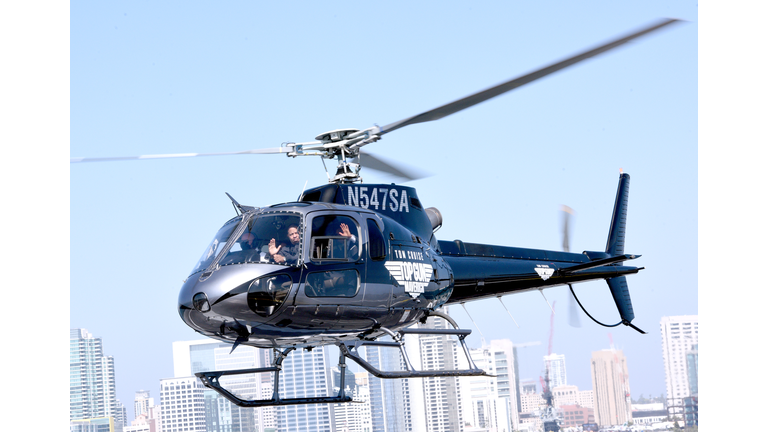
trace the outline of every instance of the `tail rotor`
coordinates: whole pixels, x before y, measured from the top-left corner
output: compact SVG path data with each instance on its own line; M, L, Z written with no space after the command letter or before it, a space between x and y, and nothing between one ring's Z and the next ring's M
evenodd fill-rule
M561 208L562 230L562 248L564 252L570 252L570 237L569 230L571 217L574 213L573 209L566 205L562 205ZM569 325L573 327L581 327L581 323L577 306L574 295L570 295L569 298Z

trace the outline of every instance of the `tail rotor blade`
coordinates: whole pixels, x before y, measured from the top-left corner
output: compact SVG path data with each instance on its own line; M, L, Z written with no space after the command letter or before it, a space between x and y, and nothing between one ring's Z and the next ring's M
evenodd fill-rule
M563 221L562 236L562 247L564 252L570 252L569 242L569 223L571 215L575 212L569 207L565 205L561 205L561 216Z
M562 226L562 243L563 251L570 252L569 242L570 244L570 235L569 231L570 219L574 213L573 209L566 205L561 205L561 214L563 223ZM572 294L569 298L569 325L573 327L581 327L579 312L574 296Z
M581 327L581 323L580 319L579 312L574 296L570 294L569 299L569 325L572 327L577 327L577 328Z

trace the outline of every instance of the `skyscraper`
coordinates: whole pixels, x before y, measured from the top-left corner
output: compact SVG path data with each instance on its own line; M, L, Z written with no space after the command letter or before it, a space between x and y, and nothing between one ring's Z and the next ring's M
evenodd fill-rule
M554 353L543 357L545 364L549 369L550 388L558 387L567 385L567 381L565 361L565 354L554 354Z
M116 397L115 374L114 360L112 356L104 356L103 354L101 338L94 338L86 329L70 329L70 420L112 417L115 423L122 425L126 423L124 416L124 408Z
M233 370L263 367L264 355L265 351L240 344L233 352L231 344L208 339L204 340L173 342L174 378L191 377L199 381L193 374L199 372L221 370ZM214 391L206 388L203 392L203 402L206 430L210 432L239 432L261 430L264 426L256 423L263 415L262 410L274 410L274 407L258 408L245 408L236 406ZM262 380L259 374L244 374L221 377L223 387L244 399L262 399ZM269 392L271 398L271 385Z
M331 382L331 357L335 363L338 357L334 356L330 350L336 347L325 346L315 348L311 351L298 349L290 353L282 363L283 367L279 382L281 398L315 397L330 396L332 391ZM278 430L285 431L330 432L334 430L332 405L328 404L312 404L310 405L300 405L280 406L276 407L276 415Z
M372 417L372 432L405 432L404 386L407 386L408 380L394 379L383 379L368 375L370 393ZM403 366L400 353L398 349L375 346L364 346L363 351L368 362L377 369L384 371L402 370Z
M461 430L463 425L463 414L459 404L461 397L458 377L434 377L419 379L409 379L409 384L412 388L411 393L423 391L424 404L426 411L426 425L428 430L436 432ZM447 335L419 335L419 354L422 370L455 370L459 368L459 363L457 354L457 340ZM429 329L441 329L452 328L448 322L442 318L430 317L425 324L418 324L418 328ZM421 387L417 384L416 380L421 380ZM414 356L409 352L409 356L412 360Z
M628 370L625 357L621 350L604 350L592 353L591 366L592 383L594 394L594 406L596 422L602 426L621 425L632 419L631 414L631 405Z
M370 393L368 383L368 375L365 371L357 374L353 374L351 383L345 377L346 394L352 396L355 403L342 403L333 405L333 412L335 423L335 427L337 431L351 432L372 432L372 425ZM333 391L338 392L338 382L335 380L341 375L337 372L333 372L334 381L333 386ZM354 378L358 374L361 375L360 379ZM331 370L339 368L335 367Z
M207 428L204 401L204 392L205 388L197 377L193 376L188 377L160 379L161 419L161 425L163 432L207 432Z
M458 377L415 378L399 379L380 379L369 375L368 380L370 390L372 417L372 431L381 432L454 431L463 431L463 413L461 407L461 385ZM404 338L406 353L413 368L420 371L437 370L453 370L467 367L464 353L458 354L457 342L454 337L443 335L422 335L409 335ZM362 350L368 362L381 371L400 371L407 369L398 348L375 346L365 346ZM423 324L419 324L419 329L445 329L449 325L444 319L431 317Z
M465 423L484 430L494 430L500 432L508 432L516 429L517 416L512 413L513 408L516 415L516 398L511 397L509 385L509 370L508 365L512 363L511 358L508 362L505 351L491 345L487 345L481 348L470 350L470 354L475 365L490 374L486 376L461 377L462 391L463 418ZM511 352L511 341L509 347ZM505 392L505 396L500 395Z
M149 408L154 405L154 399L150 397L150 392L146 390L140 390L135 393L134 406L134 418L137 418L141 415L149 416Z
M691 396L698 396L698 344L694 344L691 350L686 353L687 368L689 384L689 391Z
M686 315L684 316L674 316L662 317L660 324L662 343L662 355L665 369L668 406L682 406L682 399L691 395L690 391L688 367L685 354L692 350L693 346L698 344L698 315Z

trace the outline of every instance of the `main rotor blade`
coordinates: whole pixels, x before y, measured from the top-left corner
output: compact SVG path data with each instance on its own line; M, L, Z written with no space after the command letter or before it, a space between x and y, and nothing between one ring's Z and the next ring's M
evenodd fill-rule
M412 124L437 120L490 99L582 61L615 48L632 40L668 25L680 21L676 19L667 19L626 36L612 41L603 45L525 75L508 81L431 110L384 126L378 134L382 135Z
M235 152L209 153L191 153L169 154L144 155L138 156L116 157L104 157L82 158L71 158L69 163L92 162L112 161L125 160L157 159L172 158L190 157L205 156L234 155L243 154L267 154L288 153L291 149L287 147L279 147L277 148L271 148L250 150Z
M375 156L368 152L360 151L360 156L358 157L358 161L363 168L371 169L391 174L409 181L424 178L431 175L412 167L408 167L401 163L396 164L386 160L379 156Z

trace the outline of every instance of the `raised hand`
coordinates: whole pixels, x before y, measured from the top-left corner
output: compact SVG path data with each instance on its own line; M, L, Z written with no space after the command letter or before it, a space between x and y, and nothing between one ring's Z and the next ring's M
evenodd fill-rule
M338 232L338 235L346 237L351 237L352 235L347 224L343 223L341 223L340 226L340 232Z
M272 239L271 239L268 245L269 254L274 256L274 255L279 253L279 252L282 247L282 245L278 246L276 246L276 242L274 238Z

